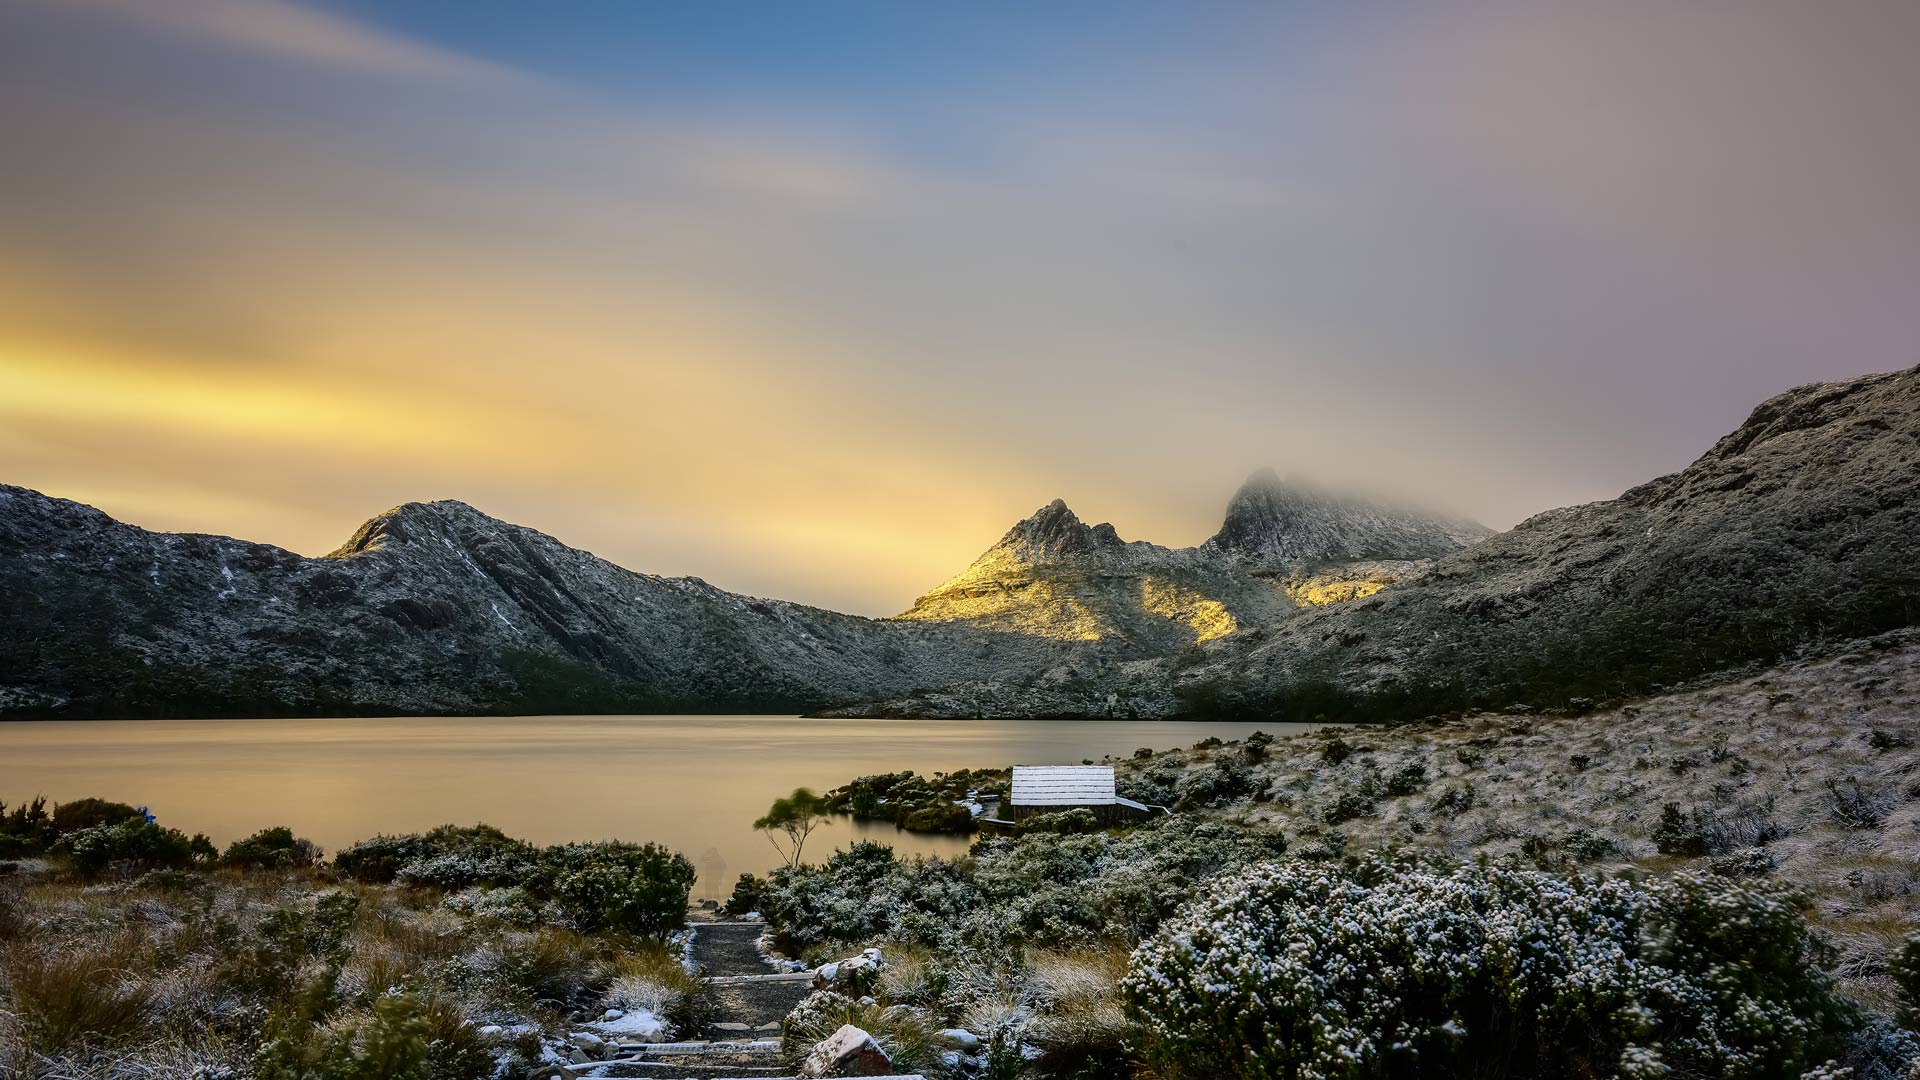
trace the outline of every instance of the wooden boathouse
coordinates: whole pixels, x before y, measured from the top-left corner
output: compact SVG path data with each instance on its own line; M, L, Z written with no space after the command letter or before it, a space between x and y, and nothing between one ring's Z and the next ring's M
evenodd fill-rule
M1102 825L1112 825L1150 816L1153 807L1117 796L1114 767L1101 765L1015 766L1012 770L1011 793L1003 816L1014 823L1033 815L1083 809L1089 810Z

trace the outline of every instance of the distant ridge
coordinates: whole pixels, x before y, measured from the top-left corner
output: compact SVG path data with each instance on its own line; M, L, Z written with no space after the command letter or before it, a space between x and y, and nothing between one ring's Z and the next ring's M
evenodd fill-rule
M960 622L999 630L1070 640L1118 640L1150 652L1165 652L1289 618L1304 606L1368 589L1306 588L1309 579L1325 583L1366 581L1376 588L1417 575L1432 557L1453 551L1492 532L1473 523L1446 521L1280 481L1270 469L1255 473L1231 500L1220 533L1199 547L1179 549L1122 540L1111 524L1087 525L1058 499L1018 523L965 570L923 596L899 618L927 622Z
M1120 538L1110 524L1088 525L1058 500L1015 525L972 564L893 619L869 619L727 592L699 580L638 574L457 501L406 504L368 520L339 549L319 559L224 536L149 533L77 503L0 485L0 718L761 711L917 716L1208 716L1380 719L1479 707L1582 708L1740 665L1773 660L1805 643L1863 637L1920 621L1920 369L1797 388L1767 401L1691 466L1607 501L1543 513L1502 535L1456 519L1386 507L1257 472L1230 502L1219 533L1198 547L1175 549Z

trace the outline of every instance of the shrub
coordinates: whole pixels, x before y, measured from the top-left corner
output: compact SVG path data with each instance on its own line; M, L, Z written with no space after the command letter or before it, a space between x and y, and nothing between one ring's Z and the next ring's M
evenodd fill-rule
M729 915L738 916L760 911L764 885L761 879L750 873L742 873L722 908Z
M866 944L883 936L895 941L999 953L1032 942L1056 948L1102 940L1131 944L1150 932L1177 908L1195 886L1228 868L1281 855L1287 847L1280 833L1186 815L1158 818L1136 829L1078 835L1039 833L980 841L969 860L898 860L885 846L858 842L817 868L780 869L768 877L761 909L777 932L799 950L823 943Z
M1868 746L1877 751L1884 752L1891 749L1908 747L1912 745L1912 739L1905 734L1898 732L1891 732L1884 729L1875 728L1870 730L1867 736Z
M1764 849L1755 847L1712 858L1708 864L1711 872L1722 877L1737 878L1758 878L1770 873L1778 867L1778 860Z
M1031 815L1018 822L1014 828L1015 835L1026 835L1035 833L1068 834L1089 833L1099 831L1101 827L1094 814L1086 808L1074 808L1069 810Z
M1650 836L1661 854L1686 857L1699 857L1707 854L1708 841L1705 829L1698 814L1686 814L1677 804L1667 803L1663 807L1660 819Z
M1265 761L1268 756L1270 746L1274 740L1273 736L1263 731L1256 730L1243 740L1242 756L1248 763L1255 764Z
M522 886L480 887L463 890L448 896L442 904L447 909L479 919L493 920L510 926L531 928L540 924L544 916L542 902L533 892Z
M1322 811L1322 820L1329 824L1338 824L1361 817L1371 815L1375 809L1374 799L1360 788L1350 788L1341 792Z
M968 808L949 801L942 801L918 807L903 817L899 824L905 830L917 832L958 833L970 832L974 827L974 817Z
M1254 867L1218 885L1136 951L1124 988L1130 1008L1146 1027L1149 1055L1172 1075L1220 1077L1352 1077L1413 1074L1533 1077L1685 1075L1791 1077L1838 1054L1857 1019L1814 964L1819 949L1799 915L1799 897L1785 888L1686 875L1652 885L1491 866L1395 865L1372 858L1347 871L1309 862Z
M1890 800L1878 791L1863 787L1857 778L1850 778L1845 786L1830 778L1826 782L1831 801L1830 806L1833 819L1844 827L1852 829L1875 828L1884 821L1890 808Z
M1252 794L1256 788L1252 774L1243 764L1233 761L1219 761L1206 768L1194 771L1181 778L1177 785L1178 805L1187 808L1224 806L1235 800Z
M1462 785L1448 787L1434 800L1433 809L1437 812L1452 815L1457 815L1471 809L1475 805L1476 792L1473 784L1467 783Z
M149 821L148 815L142 810L128 804L92 797L88 797L57 805L51 814L51 822L56 832L64 834L104 825L109 825L136 818Z
M1911 1027L1920 1026L1920 937L1909 937L1888 962L1888 974L1896 986L1902 1011L1902 1022Z
M554 906L569 924L583 931L609 930L658 937L684 926L688 894L695 879L695 869L687 858L656 844L603 842L562 845L546 849L541 856L541 880Z
M292 868L303 868L311 866L321 858L321 849L310 840L295 837L290 828L279 826L263 829L249 837L231 844L220 860L223 865L245 869Z
M355 843L335 854L335 868L359 880L376 884L393 882L455 890L481 885L509 886L531 883L538 865L538 848L509 837L495 827L480 824L469 827L443 825L423 834L383 835Z
M1424 764L1414 763L1404 767L1387 778L1383 788L1384 794L1390 797L1399 797L1415 794L1423 790L1427 786L1428 778Z
M133 818L111 825L95 825L61 837L53 850L67 855L74 869L84 877L96 877L111 865L124 865L130 868L147 869L184 868L193 862L192 841L181 832L149 822L142 818Z
M1337 766L1351 757L1354 752L1354 748L1339 736L1335 735L1325 741L1321 750L1321 758L1326 764Z

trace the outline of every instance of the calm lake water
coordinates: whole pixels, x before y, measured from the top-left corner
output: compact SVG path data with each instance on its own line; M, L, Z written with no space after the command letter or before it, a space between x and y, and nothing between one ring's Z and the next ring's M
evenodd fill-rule
M57 802L94 795L148 806L163 823L190 833L204 832L221 845L268 825L285 824L331 851L378 833L419 831L444 823L485 822L537 843L606 839L660 842L687 855L701 871L695 897L723 897L741 871L763 872L779 860L765 838L749 827L773 799L803 785L822 792L860 775L909 769L924 773L1016 764L1062 764L1189 745L1210 735L1233 740L1260 728L1277 735L1311 725L1129 721L814 720L790 717L589 717L51 722L0 723L0 798L11 804L40 793ZM903 853L950 855L966 851L968 838L908 834L893 827L838 818L808 841L809 862L861 838L885 842Z

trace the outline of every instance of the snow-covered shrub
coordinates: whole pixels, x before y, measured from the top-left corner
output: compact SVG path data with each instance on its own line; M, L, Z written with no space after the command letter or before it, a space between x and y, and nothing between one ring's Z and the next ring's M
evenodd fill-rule
M94 877L115 864L141 869L182 868L191 865L194 855L191 841L184 833L138 818L130 818L114 824L93 826L63 835L54 846L54 852L67 856L73 868L83 877Z
M1906 939L1899 950L1888 961L1887 972L1898 990L1900 1003L1907 1021L1912 1026L1920 1027L1920 936L1911 936Z
M1401 797L1415 794L1423 790L1430 781L1424 764L1416 762L1405 766L1386 778L1382 790L1387 797Z
M696 875L690 860L655 843L598 842L561 845L544 849L540 856L539 884L560 916L570 925L582 931L613 931L657 937L684 926L689 892Z
M1698 812L1690 814L1683 812L1677 804L1668 803L1663 806L1660 819L1650 836L1661 854L1688 857L1704 856L1708 849L1708 840L1705 827Z
M470 827L443 825L426 833L376 837L353 844L335 855L335 867L358 880L377 883L394 882L456 890L479 885L503 886L528 883L537 866L538 848L507 836L498 829L483 824Z
M303 868L311 866L321 858L322 850L309 839L296 837L289 827L277 826L263 829L248 837L234 842L220 858L222 865L246 869Z
M447 897L442 904L448 909L470 917L495 920L511 926L529 928L538 925L543 920L543 906L541 900L529 890L519 885L499 888L477 887L463 890Z
M970 860L898 860L885 846L859 842L821 866L778 870L768 878L762 909L775 930L800 949L823 942L862 945L883 939L948 947L964 944L998 950L1029 943L1058 947L1108 940L1132 945L1178 907L1194 885L1230 867L1279 856L1286 846L1278 833L1183 815L1113 834L1059 835L1042 833L980 842Z
M1258 1078L1402 1075L1794 1077L1840 1052L1854 1017L1814 963L1817 947L1799 913L1799 898L1785 887L1682 874L1653 885L1491 866L1402 865L1375 858L1345 870L1314 862L1258 866L1219 883L1137 951L1124 986L1130 1008L1148 1029L1151 1054L1174 1075Z
M739 916L760 911L764 885L760 878L751 873L741 873L733 889L722 906L722 910L729 915Z
M1014 835L1025 835L1034 833L1071 834L1091 833L1099 830L1101 825L1091 810L1084 808L1073 808L1067 810L1031 815L1019 821L1014 828Z
M1176 785L1178 805L1186 808L1222 806L1253 793L1258 787L1248 767L1238 761L1220 760L1205 768L1187 774Z
M1121 774L1116 780L1117 793L1124 797L1153 806L1170 806L1179 799L1178 783L1182 775L1181 769L1169 762L1158 762L1136 773Z

